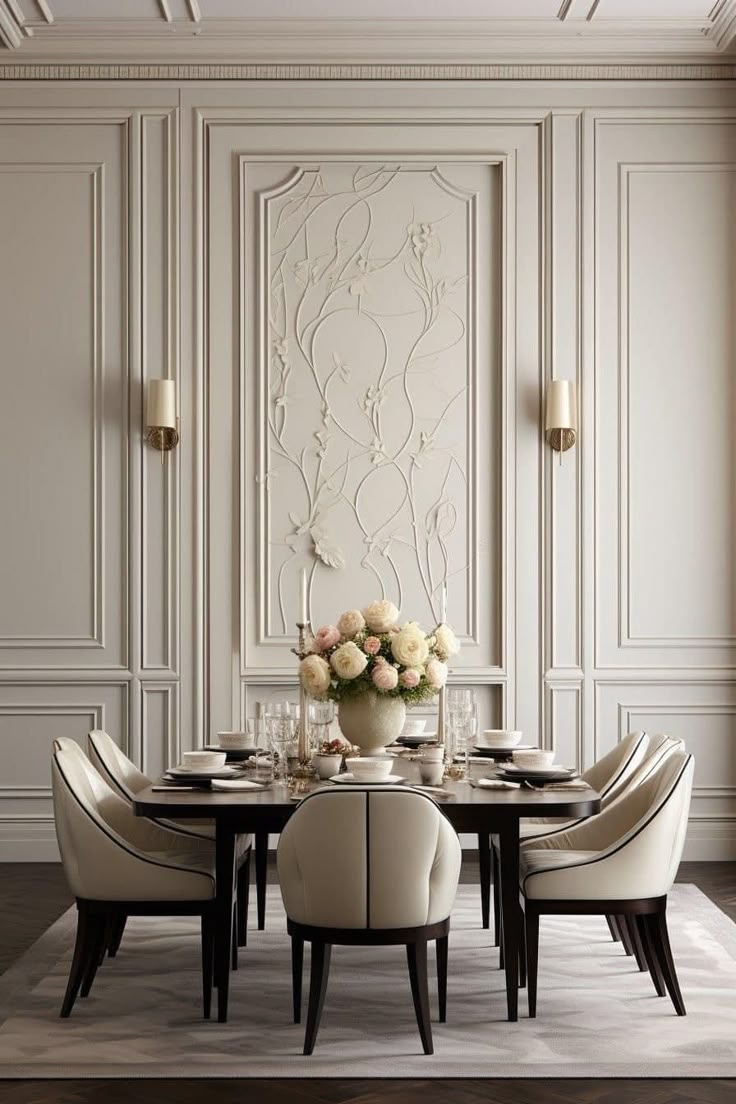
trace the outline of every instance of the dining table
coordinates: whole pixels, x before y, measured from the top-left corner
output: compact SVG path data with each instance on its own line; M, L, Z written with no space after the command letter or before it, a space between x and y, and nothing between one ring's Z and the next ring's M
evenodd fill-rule
M518 1020L519 957L524 951L522 935L522 915L519 899L519 867L520 821L524 818L553 817L576 819L594 814L600 810L600 795L591 788L569 789L549 787L483 788L474 777L446 781L434 792L427 788L457 832L497 836L499 844L502 924L507 1011L508 1021ZM217 792L206 788L178 789L152 785L140 791L133 800L134 812L139 816L165 820L206 819L215 823L216 925L214 967L219 1022L227 1022L233 924L232 893L237 836L250 832L265 840L267 833L279 834L299 804L286 782L273 782L260 790ZM407 778L406 786L419 785L418 764L399 758L393 772ZM335 787L335 783L315 782L308 791ZM259 774L249 772L255 781Z

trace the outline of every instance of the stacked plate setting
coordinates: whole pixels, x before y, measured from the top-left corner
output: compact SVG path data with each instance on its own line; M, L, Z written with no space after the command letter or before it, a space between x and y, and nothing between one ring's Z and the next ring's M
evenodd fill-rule
M513 763L502 766L499 770L500 776L508 780L527 781L537 784L542 784L546 782L570 780L578 775L574 769L553 764L554 751L544 749L516 750L513 755Z
M164 781L180 783L184 781L196 783L208 783L213 779L230 779L240 776L241 772L235 767L226 765L226 752L202 750L182 753L182 761L178 766L169 768L164 777Z

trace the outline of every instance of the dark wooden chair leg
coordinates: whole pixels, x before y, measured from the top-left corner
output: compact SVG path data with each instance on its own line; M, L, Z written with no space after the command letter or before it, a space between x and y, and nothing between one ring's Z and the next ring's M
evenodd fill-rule
M247 943L249 900L251 855L249 850L237 872L237 915L238 919L237 930L237 939L239 947L245 947Z
M203 1015L205 1019L209 1019L211 1015L211 1008L214 958L214 918L208 911L202 914L201 923L202 974L203 990Z
M491 878L493 886L494 940L494 946L500 947L501 941L501 903L500 880L500 866L496 849L492 844L491 849Z
M331 951L331 944L314 941L311 947L310 987L304 1047L304 1055L312 1055L320 1023L328 980Z
M606 920L613 942L620 942L621 938L617 924L616 917L612 915L606 915Z
M76 937L74 951L67 985L60 1013L60 1018L68 1018L74 1005L80 987L82 983L89 956L89 944L91 933L88 910L83 903L79 903L78 908Z
M257 905L257 924L258 930L265 930L265 922L267 881L268 832L256 832L255 837L255 858Z
M116 957L118 951L121 943L127 920L126 913L118 913L113 923L111 938L108 947L108 956L112 958Z
M490 910L492 875L491 868L491 842L489 834L478 833L478 842L481 908L482 920L482 927L486 929L490 928Z
M670 944L666 920L666 913L664 909L647 917L648 928L652 942L662 973L665 984L671 998L674 1007L679 1017L687 1014L680 989Z
M626 921L626 917L622 915L616 915L616 922L619 933L624 950L627 956L632 956L634 952L629 933Z
M447 992L448 954L449 936L444 936L436 939L436 952L438 987L439 1019L440 1023L446 1023Z
M292 935L291 940L292 964L293 1019L295 1024L301 1023L302 987L304 943L303 937L297 935Z
M108 923L108 917L100 913L91 913L90 918L91 935L88 946L89 952L79 995L83 998L88 997L95 979L97 971L107 945Z
M525 914L527 981L528 1002L530 1019L536 1017L538 966L539 924L539 913L527 903Z
M236 900L233 905L233 918L231 930L231 969L236 972L238 968L238 940L239 908Z
M406 945L412 995L417 1022L424 1053L433 1054L433 1046L430 1015L428 981L427 958L427 940L421 940Z
M646 972L648 968L645 954L642 942L639 933L639 929L636 920L636 916L632 914L627 914L624 919L635 958L640 972Z
M638 914L635 918L643 950L649 971L656 992L659 997L666 997L666 989L661 969L656 955L653 950L645 916Z
M518 954L519 960L519 988L525 988L527 984L526 947L526 925L524 912L522 911L520 917L519 946L519 950Z

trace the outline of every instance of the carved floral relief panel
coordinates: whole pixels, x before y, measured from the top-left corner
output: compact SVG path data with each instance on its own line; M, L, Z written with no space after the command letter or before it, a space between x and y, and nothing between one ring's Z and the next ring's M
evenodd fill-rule
M439 619L443 584L448 586L449 615L462 639L479 647L492 618L498 520L495 513L498 449L492 409L496 368L492 268L492 169L485 165L434 165L335 162L297 166L271 166L273 184L253 188L254 251L260 270L255 288L255 365L245 361L244 396L257 401L257 419L245 419L245 450L255 446L255 462L244 478L255 481L256 539L253 550L259 561L257 645L286 644L293 636L300 573L307 569L311 617L315 625L379 596L393 599L405 617L430 625Z

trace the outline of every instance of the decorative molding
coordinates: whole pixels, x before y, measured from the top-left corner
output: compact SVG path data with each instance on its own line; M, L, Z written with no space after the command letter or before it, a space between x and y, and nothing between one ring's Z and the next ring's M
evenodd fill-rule
M465 626L458 631L463 643L478 643L480 549L474 520L477 509L477 193L453 185L437 167L409 164L325 162L292 170L285 182L259 193L258 415L260 576L262 583L258 644L282 643L292 635L285 592L286 580L304 566L309 572L310 597L315 581L330 587L324 568L342 570L348 561L374 574L376 591L430 624L439 618L441 585L455 574L455 591L467 572ZM378 518L364 515L364 500L370 492L371 500L390 504ZM441 267L452 243L460 246L447 273ZM456 413L450 429L444 423L454 409L462 411L462 430ZM247 162L242 160L242 208ZM450 561L468 566L451 572ZM249 264L241 247L241 265Z
M633 544L631 518L632 497L629 479L631 440L630 284L631 246L630 211L632 177L642 173L689 173L736 172L736 162L620 162L618 187L619 263L619 297L618 312L619 328L618 385L619 423L618 446L618 516L619 526L617 578L618 625L618 649L637 648L719 648L736 645L736 635L699 637L683 636L634 636L631 631L632 601L630 578Z
M179 718L178 683L166 682L147 681L141 684L140 703L140 729L142 737L140 743L141 748L140 755L142 773L149 773L148 767L151 750L152 735L148 715L150 695L161 694L165 695L166 724L162 749L164 766L178 763L181 758L181 740Z
M84 733L92 729L105 728L105 703L86 704L54 703L34 703L27 706L23 705L0 703L0 717L25 717L66 716L87 718L91 723ZM52 795L51 786L14 786L0 785L0 802L10 799L18 799L39 798L49 800Z
M91 630L89 635L43 636L0 636L0 649L35 649L44 648L67 649L104 649L105 548L102 521L105 515L105 483L103 437L104 311L103 307L104 237L103 233L104 203L104 165L99 163L75 162L0 162L0 174L50 174L78 175L92 182L90 207L92 256L91 260L92 282L91 340L92 352L91 389L92 438L91 461L92 482L91 555L92 568L91 589Z
M176 380L181 390L179 357L178 230L178 121L176 108L158 111L142 110L138 128L132 139L138 146L131 171L135 170L137 198L134 212L137 268L134 291L138 315L136 360L138 366L131 379L131 388L138 387L136 409L143 427L145 383L150 378L168 377ZM178 451L168 455L165 466L146 444L135 420L130 444L140 457L140 503L141 531L140 564L140 596L132 596L140 608L140 670L149 675L165 670L175 674L179 665L180 532L180 459ZM149 364L148 321L151 309L149 301L149 252L152 248L161 252L163 288L159 296L163 303L163 360ZM163 481L163 536L159 577L153 582L149 581L151 484ZM150 188L160 186L158 168L150 173L147 155L149 132L154 124L162 124L163 138L160 154L163 185L163 216L160 224L149 220ZM163 590L162 653L151 655L149 615L151 592L159 593L161 573L165 579Z
M568 81L733 81L736 77L736 64L719 61L711 63L698 62L595 64L566 63L492 64L271 64L161 64L29 63L3 60L0 69L0 81L166 81L189 82L250 81L502 81L533 82Z

